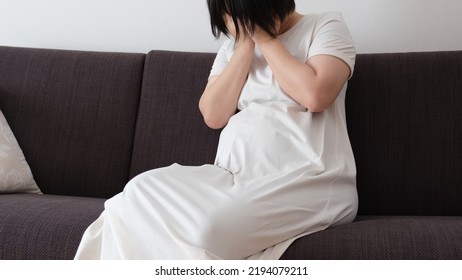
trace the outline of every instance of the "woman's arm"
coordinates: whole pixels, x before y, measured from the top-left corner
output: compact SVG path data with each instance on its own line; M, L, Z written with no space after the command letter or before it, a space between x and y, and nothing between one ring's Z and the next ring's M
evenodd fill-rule
M334 102L344 85L350 75L350 68L344 61L336 57L328 55L318 55L311 58L305 63L301 62L291 55L284 45L276 38L272 37L260 30L257 30L251 37L260 48L272 71L281 88L292 98L312 112L321 112L328 108Z
M236 111L238 100L244 84L248 76L249 71L254 52L255 45L253 41L246 32L242 32L240 37L236 44L236 48L229 62L220 76L211 76L199 102L199 108L203 116L205 123L211 128L216 129L224 127L227 123L229 119ZM231 19L231 23L227 24L232 36L236 39L234 28Z

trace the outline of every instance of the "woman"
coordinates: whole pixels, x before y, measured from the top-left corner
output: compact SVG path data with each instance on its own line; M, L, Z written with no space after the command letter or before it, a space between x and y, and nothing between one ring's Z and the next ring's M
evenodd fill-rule
M206 123L211 128L224 128L221 134L215 164L196 167L175 165L146 172L130 181L122 193L107 201L102 215L86 230L76 258L169 259L278 259L295 238L334 226L353 221L357 208L357 195L355 185L355 164L347 133L344 103L347 81L353 72L355 52L351 38L340 14L334 13L304 16L296 12L294 0L208 0L212 29L216 38L223 34L229 37L217 54L207 85L198 105Z

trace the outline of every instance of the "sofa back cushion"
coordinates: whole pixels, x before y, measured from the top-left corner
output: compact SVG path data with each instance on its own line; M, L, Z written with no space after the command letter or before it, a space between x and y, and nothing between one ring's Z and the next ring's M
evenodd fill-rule
M198 108L199 99L206 85L209 74L215 55L210 53L190 53L163 51L151 51L147 56L144 72L140 105L136 130L132 164L130 178L150 169L167 166L176 163L195 166L213 162L215 155L220 131L210 129L205 125Z
M357 182L359 194L359 215L462 215L462 51L448 52L377 54L364 54L357 57L355 73L349 84L346 100L348 127L357 165Z
M38 185L44 193L84 196L109 197L121 191L128 179L130 162L145 54L107 53L0 47L0 106L12 129L23 151Z

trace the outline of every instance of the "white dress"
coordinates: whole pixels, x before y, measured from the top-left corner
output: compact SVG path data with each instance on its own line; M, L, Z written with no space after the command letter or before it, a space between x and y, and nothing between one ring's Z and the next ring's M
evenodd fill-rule
M149 171L139 175L129 182L123 192L105 202L105 211L85 232L75 259L278 259L296 238L337 225L353 221L357 210L357 194L355 184L355 164L347 132L344 106L346 85L333 105L323 113L311 113L286 95L272 75L271 70L257 47L248 78L238 102L239 113L233 116L221 133L215 163L198 167L174 165ZM336 56L346 62L353 73L355 52L351 37L341 15L337 12L305 16L290 30L278 37L294 56L304 62L314 55L324 54ZM220 75L232 55L234 43L228 39L218 53L210 75Z

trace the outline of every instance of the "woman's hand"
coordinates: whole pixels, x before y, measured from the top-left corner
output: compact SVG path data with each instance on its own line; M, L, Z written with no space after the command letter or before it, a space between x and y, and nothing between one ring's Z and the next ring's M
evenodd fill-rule
M237 38L237 33L235 25L231 16L227 14L225 17L226 26L231 36L232 36L236 43L236 47L239 48L244 48L249 51L253 52L255 45L254 41L252 39L245 28L242 23L238 23L239 27L240 35L239 33L239 38Z
M260 27L261 26L256 25L252 34L248 32L252 40L255 44L260 45L275 39L274 37ZM279 33L281 26L281 24L278 20L275 25L274 30L275 34Z
M233 38L234 39L236 39L236 30L232 17L230 15L226 14L224 20L225 18L225 23L228 30L230 34Z

